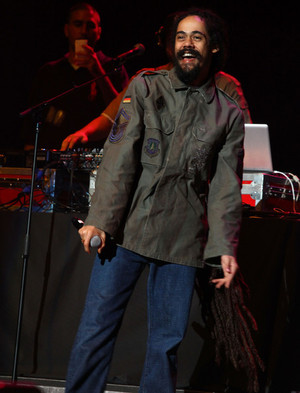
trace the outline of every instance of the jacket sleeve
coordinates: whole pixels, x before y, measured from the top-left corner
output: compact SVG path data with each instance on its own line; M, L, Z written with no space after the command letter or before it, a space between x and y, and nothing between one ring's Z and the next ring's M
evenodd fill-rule
M236 256L241 220L242 207L241 196L242 175L244 150L243 151L244 130L243 117L241 112L234 120L227 133L225 141L218 154L215 168L210 182L207 203L207 213L209 230L208 234L208 238L204 254L205 260L223 255L229 255Z
M142 141L144 132L143 109L143 98L147 92L146 83L142 77L137 77L131 82L121 103L111 131L104 146L103 158L97 174L95 192L92 197L90 210L86 221L86 225L92 225L103 230L112 236L116 235L121 227L126 215L129 204L131 200L133 191L140 172L140 145Z

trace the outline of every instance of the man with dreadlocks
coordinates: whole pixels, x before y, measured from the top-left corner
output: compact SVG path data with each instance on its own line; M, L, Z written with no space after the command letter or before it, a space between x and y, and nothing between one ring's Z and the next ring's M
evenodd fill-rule
M139 393L174 393L176 389L177 363L177 351L186 331L196 274L203 265L217 266L223 275L210 278L218 290L229 289L238 270L236 255L241 219L241 197L240 193L243 155L244 121L242 113L236 102L215 86L214 75L223 64L226 53L226 35L223 22L218 16L206 10L195 10L174 15L173 28L170 38L172 42L174 67L170 70L144 71L132 80L122 101L113 127L105 144L103 159L98 174L90 211L84 226L79 231L84 248L90 253L90 240L97 235L101 240L91 277L85 307L70 358L65 393L104 392L115 340L126 306L141 272L148 267L148 335L146 356Z

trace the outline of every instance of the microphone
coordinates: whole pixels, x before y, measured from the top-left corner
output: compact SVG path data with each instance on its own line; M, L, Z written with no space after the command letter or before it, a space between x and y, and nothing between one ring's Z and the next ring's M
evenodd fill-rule
M92 237L90 241L90 247L99 247L101 244L101 240L99 236L96 235ZM73 217L72 220L72 222L75 228L79 230L82 226L83 228L84 222L82 220L76 217Z
M112 61L115 66L120 66L126 62L126 61L132 57L138 56L144 54L145 50L145 48L143 44L139 43L135 45L134 45L133 49L119 55L115 58Z

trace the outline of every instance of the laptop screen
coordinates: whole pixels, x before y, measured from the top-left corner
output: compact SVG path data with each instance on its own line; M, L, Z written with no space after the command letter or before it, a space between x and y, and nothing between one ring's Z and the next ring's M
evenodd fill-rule
M273 172L273 168L271 151L268 125L264 124L250 124L246 123L245 126L245 133L244 148L245 152L244 161L244 172Z

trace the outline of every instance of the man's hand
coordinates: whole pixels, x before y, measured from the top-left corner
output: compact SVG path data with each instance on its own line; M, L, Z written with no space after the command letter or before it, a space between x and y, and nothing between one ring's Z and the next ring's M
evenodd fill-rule
M222 255L221 258L221 263L223 271L224 277L219 279L214 279L213 278L212 283L216 284L216 288L220 288L224 285L227 288L229 288L234 277L238 269L239 268L235 257L227 255Z
M105 245L106 236L105 232L99 229L94 226L88 225L81 227L78 232L81 238L81 241L83 245L86 252L90 254L91 250L90 249L90 240L95 236L99 236L101 240L101 243L97 251L99 254Z
M76 132L67 136L63 141L60 150L63 151L64 151L68 149L72 149L75 145L80 144L82 145L87 143L88 142L88 138L85 132L80 130Z
M103 75L106 73L105 72L102 66L99 61L97 56L93 48L87 45L83 45L82 47L84 48L84 52L76 54L75 55L73 60L75 65L79 67L87 68L91 74L95 76Z
M113 85L105 70L99 60L93 48L87 45L81 45L84 51L76 54L74 52L70 52L70 62L80 68L81 67L85 68L93 75L96 80L96 83L99 88L105 103L107 106L118 94L118 92Z

